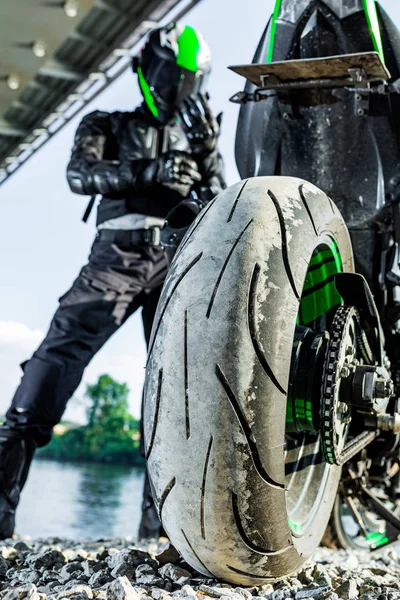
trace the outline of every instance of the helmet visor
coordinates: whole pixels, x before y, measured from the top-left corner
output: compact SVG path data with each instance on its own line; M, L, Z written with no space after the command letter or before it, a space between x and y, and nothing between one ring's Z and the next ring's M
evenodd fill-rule
M199 70L195 72L182 68L181 68L180 76L177 88L176 99L176 107L180 108L184 100L191 95L196 95L199 93L203 93L206 89L209 76L209 72L203 72Z

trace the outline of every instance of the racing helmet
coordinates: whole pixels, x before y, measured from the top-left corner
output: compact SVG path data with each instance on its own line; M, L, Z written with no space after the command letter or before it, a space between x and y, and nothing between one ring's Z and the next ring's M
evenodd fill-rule
M133 70L137 73L139 86L147 108L153 116L162 124L166 124L174 114L175 110L180 107L184 99L199 92L204 92L208 77L211 70L211 53L201 33L189 26L178 23L171 23L170 25L151 31L143 48L139 55L133 59Z

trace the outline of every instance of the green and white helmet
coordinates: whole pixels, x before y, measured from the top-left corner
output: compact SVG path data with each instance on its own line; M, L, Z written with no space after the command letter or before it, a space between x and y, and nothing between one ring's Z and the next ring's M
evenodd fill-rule
M201 33L189 26L178 23L173 23L168 26L151 31L145 44L139 56L134 59L133 64L134 71L138 73L139 85L148 109L154 117L164 124L168 122L174 114L175 110L181 106L183 100L189 96L205 91L208 76L211 70L211 55L210 50Z

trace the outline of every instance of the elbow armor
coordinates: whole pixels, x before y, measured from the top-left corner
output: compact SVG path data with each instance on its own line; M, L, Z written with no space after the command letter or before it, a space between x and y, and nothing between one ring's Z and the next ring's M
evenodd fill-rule
M71 190L75 193L87 195L99 194L104 195L110 195L124 191L134 185L134 178L130 161L117 162L115 161L89 161L88 159L80 161L78 158L73 158L70 162L67 169L67 179Z
M109 114L97 111L84 117L77 131L69 165L67 169L67 180L72 192L84 195L92 195L96 194L107 195L117 194L126 190L134 184L131 161L127 160L119 161L105 159L106 142L110 132Z

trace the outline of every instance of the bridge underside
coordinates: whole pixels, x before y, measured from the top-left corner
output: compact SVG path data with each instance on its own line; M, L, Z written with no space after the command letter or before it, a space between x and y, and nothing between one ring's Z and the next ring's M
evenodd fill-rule
M1 0L0 5L0 184L19 168L22 164L70 119L127 68L136 48L148 31L159 24L182 16L201 0L28 0Z

